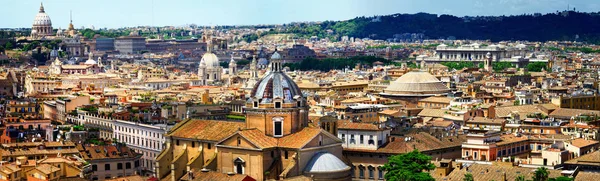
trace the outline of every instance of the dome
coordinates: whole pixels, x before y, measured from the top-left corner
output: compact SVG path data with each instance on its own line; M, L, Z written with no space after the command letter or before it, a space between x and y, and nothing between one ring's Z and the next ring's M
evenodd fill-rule
M39 13L35 16L33 24L33 26L50 26L52 25L50 17L45 13L43 5L42 6L41 4Z
M334 172L345 171L350 169L351 168L334 155L330 153L326 152L321 152L314 155L305 168L304 172Z
M92 59L88 59L84 64L86 65L90 65L97 64L97 62L96 61Z
M446 94L451 90L445 86L445 85L434 76L427 72L419 71L412 71L414 72L409 72L397 79L393 82L386 88L382 94L406 96L431 96L437 94Z
M268 65L269 63L269 61L265 58L260 58L258 61L258 65Z
M204 54L201 60L201 63L203 63L207 66L212 67L218 67L219 65L219 60L217 56L214 53L208 52Z
M281 59L281 55L277 52L274 52L271 57L271 60L276 59Z
M261 79L257 82L251 92L250 97L253 98L262 99L260 103L271 103L273 99L278 97L283 99L283 102L286 103L293 101L295 96L302 96L301 90L295 82L288 76L284 73L279 71L270 71Z

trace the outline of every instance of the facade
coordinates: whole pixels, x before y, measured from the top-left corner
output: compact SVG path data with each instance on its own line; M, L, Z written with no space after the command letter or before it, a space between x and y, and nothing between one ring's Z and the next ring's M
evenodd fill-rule
M562 95L552 98L551 102L561 108L581 109L596 110L600 110L600 96L593 94L595 95L580 95L568 96Z
M95 47L96 49L94 50L99 51L111 51L115 50L115 39L113 38L96 38L95 41L96 46Z
M496 45L491 45L487 46L475 43L472 44L462 45L455 47L441 44L436 47L436 51L434 55L425 59L427 61L468 61L485 62L487 58L486 54L489 53L494 62L509 59L515 56L525 57L525 55L527 48L526 46L522 44L514 46Z
M81 145L78 149L83 159L87 161L91 166L92 172L88 179L95 180L104 180L111 179L115 177L119 177L137 175L139 174L141 170L140 163L141 155L135 152L123 144L117 144L115 145L95 146Z
M115 50L120 52L122 54L135 54L140 52L144 50L146 50L146 40L144 37L136 36L122 36L124 37L119 37L114 40L114 46Z
M78 107L85 105L89 105L90 103L90 97L88 96L73 96L62 99L56 100L56 113L57 117L56 121L64 123L66 120L67 115Z
M153 125L120 120L116 120L113 122L114 128L114 138L125 144L136 152L141 154L140 165L142 171L141 175L153 176L156 161L155 159L164 148L166 139L165 139L164 135L171 127L164 124L159 124Z

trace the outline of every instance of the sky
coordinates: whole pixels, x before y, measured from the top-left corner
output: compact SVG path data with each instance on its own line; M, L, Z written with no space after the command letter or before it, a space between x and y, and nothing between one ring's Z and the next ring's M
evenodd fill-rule
M33 20L39 9L40 2L43 2L46 13L50 16L54 28L67 28L69 23L69 11L73 12L73 23L76 27L115 28L145 25L158 26L179 26L188 24L207 25L215 26L220 25L238 25L281 24L295 22L335 20L345 20L360 16L385 15L399 13L414 13L423 12L437 14L448 14L458 16L498 15L511 15L541 13L548 13L576 8L578 12L600 12L600 0L42 0L0 0L0 11L4 15L0 19L0 28L8 28L31 27Z

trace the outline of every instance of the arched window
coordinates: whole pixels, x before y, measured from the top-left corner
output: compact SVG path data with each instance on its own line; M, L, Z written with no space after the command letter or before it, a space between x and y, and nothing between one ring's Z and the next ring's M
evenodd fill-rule
M361 165L358 166L359 172L359 177L360 179L364 179L365 177L365 167Z
M245 168L244 169L245 165L245 161L239 157L234 160L235 172L238 174L244 174Z
M368 166L369 179L374 179L374 174L375 168L372 166Z

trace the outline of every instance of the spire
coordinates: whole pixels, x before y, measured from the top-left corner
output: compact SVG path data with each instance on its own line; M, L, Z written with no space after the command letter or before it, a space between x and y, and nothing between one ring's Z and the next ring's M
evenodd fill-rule
M72 10L70 10L70 24L72 24Z
M44 13L45 12L44 9L43 4L41 1L40 6L39 13Z

